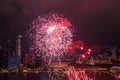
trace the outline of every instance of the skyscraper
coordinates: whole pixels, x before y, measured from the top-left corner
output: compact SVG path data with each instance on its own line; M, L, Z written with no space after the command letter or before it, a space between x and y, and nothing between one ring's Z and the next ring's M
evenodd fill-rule
M18 57L21 57L21 41L22 35L18 35L17 38L18 36L17 43L17 53Z
M18 35L17 37L16 48L16 54L20 60L20 63L18 64L21 64L21 41L22 35Z

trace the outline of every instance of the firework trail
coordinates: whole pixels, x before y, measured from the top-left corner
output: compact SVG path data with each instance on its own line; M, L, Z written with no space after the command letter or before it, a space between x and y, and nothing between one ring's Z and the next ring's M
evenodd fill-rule
M50 58L54 57L61 58L59 57L63 55L63 54L67 52L68 44L69 46L72 42L73 33L72 35L73 30L72 32L73 27L69 21L61 15L54 13L49 13L48 15L40 16L34 21L32 22L32 26L30 26L30 28L29 32L28 32L31 44L31 48L32 46L36 51L36 53L40 54L40 55L49 57Z

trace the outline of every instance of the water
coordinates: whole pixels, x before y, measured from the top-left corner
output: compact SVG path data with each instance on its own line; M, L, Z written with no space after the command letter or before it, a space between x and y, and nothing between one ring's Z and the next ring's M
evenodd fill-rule
M48 78L48 74L44 72L38 74L34 73L4 73L0 74L0 80L50 80Z
M57 71L50 72L48 73L49 72L34 73L1 73L0 76L0 80L115 80L113 76L111 75L110 74L110 73L103 71L78 71L74 70L76 71L72 70L64 71L64 72L59 70Z

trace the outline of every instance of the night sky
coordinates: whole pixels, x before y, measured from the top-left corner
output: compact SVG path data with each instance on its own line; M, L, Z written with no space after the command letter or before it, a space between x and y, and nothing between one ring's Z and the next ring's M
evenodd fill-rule
M120 45L120 0L0 0L0 44L4 43L9 39L11 40L15 38L17 34L21 34L24 36L25 33L32 21L37 18L38 14L39 15L45 14L52 11L55 11L62 14L71 21L71 22L75 27L77 31L76 35L76 39L81 40L82 40L87 43L92 44L113 44Z

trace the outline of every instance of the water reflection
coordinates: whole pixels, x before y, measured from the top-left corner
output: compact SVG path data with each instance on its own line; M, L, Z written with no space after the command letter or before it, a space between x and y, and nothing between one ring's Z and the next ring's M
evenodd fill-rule
M109 72L105 71L101 71L91 70L81 70L73 68L70 68L66 70L62 69L54 69L49 72L49 74L50 80L115 80L114 76L112 76Z
M95 80L95 76L91 78L91 77L87 75L86 71L79 70L75 70L74 69L66 71L67 77L68 75L68 80ZM94 74L93 72L92 74Z
M74 69L66 69L68 70L60 69L52 69L47 72L33 73L1 73L0 76L0 80L115 80L113 76L107 72L106 71L102 71L86 70L86 71Z
M66 74L64 69L52 69L48 71L49 75L49 79L52 80L69 80L67 74Z

